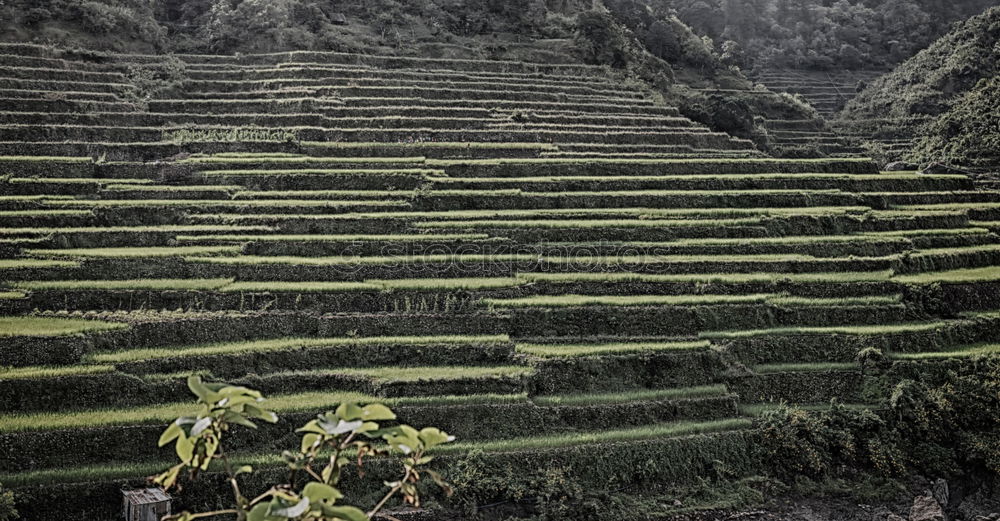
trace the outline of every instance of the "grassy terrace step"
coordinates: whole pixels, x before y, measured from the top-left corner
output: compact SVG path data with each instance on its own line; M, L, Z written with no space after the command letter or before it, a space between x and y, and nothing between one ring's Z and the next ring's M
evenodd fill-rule
M325 200L321 199L305 200L285 199L273 200L259 199L225 200L174 198L162 199L130 198L126 199L77 199L48 202L49 207L104 209L143 208L154 207L158 209L190 214L205 213L230 212L239 214L288 213L297 215L342 213L378 210L378 209L397 210L410 207L410 202L403 200Z
M67 248L108 248L134 246L162 246L169 243L177 234L194 235L204 233L214 233L225 232L232 233L245 232L258 233L270 231L275 228L267 226L252 225L248 226L234 225L155 225L157 226L63 227L0 228L0 238L49 238L52 246ZM52 253L41 250L44 256Z
M736 414L734 400L720 385L667 390L601 394L550 396L529 399L522 395L487 395L464 397L447 396L380 400L391 405L402 421L415 424L435 424L466 441L497 441L522 436L524 421L555 435L599 435L600 430L610 427L605 419L615 410L628 410L628 418L616 428L651 428L651 424L682 420L701 421L730 418ZM66 436L74 436L76 432L98 435L106 441L115 440L116 452L99 451L81 439L74 464L115 461L148 461L164 457L167 451L147 451L146 445L155 446L162 423L189 410L190 404L180 403L137 409L99 410L60 414L46 413L4 417L8 430L0 433L0 437L11 450L0 457L0 469L6 470L50 467L67 458L58 450L48 450L47 434L54 428ZM336 406L340 399L372 401L376 398L355 393L302 393L271 396L268 400L269 407L280 413L281 422L251 433L236 432L230 439L235 450L261 449L274 440L291 438L293 425L304 422L316 412ZM523 419L520 423L500 419L513 415ZM110 413L119 420L108 423Z
M531 366L511 365L450 366L366 367L311 368L307 369L282 368L274 372L233 377L228 380L236 385L248 385L267 393L314 392L356 392L382 397L494 394L512 394L524 392L526 383L533 371ZM45 399L59 398L60 409L69 410L85 407L114 407L148 405L186 400L187 391L185 381L190 369L182 374L148 374L141 377L115 371L47 376L43 374L19 378L0 379L0 393L12 402L4 406L4 411L40 411L52 409L51 402L46 406ZM198 371L212 378L216 378L207 371Z
M799 173L795 174L713 175L650 175L578 176L570 175L547 177L450 177L434 180L435 187L458 189L502 189L517 188L536 191L579 190L628 190L651 189L691 190L731 190L774 189L866 191L895 190L915 192L922 191L967 190L973 188L973 182L967 176L930 176L919 174L892 175L888 174L851 175L847 174L816 174Z
M577 452L589 453L598 450L606 457L609 453L617 458L627 458L629 453L640 452L644 462L651 455L670 453L671 460L687 469L707 469L712 462L727 460L741 469L759 464L759 456L752 450L753 438L738 431L750 427L750 421L743 419L706 421L682 421L611 430L546 435L489 442L470 442L450 444L448 450L442 450L439 459L444 466L456 463L457 457L477 449L489 463L516 460L519 467L540 459L579 462ZM85 496L92 496L96 504L103 504L105 496L112 497L106 489L115 481L138 481L138 477L154 473L167 465L166 460L145 463L69 467L60 478L51 470L28 472L18 475L0 474L5 481L15 487L42 486L57 480L96 483L77 492ZM234 456L237 465L249 464L269 475L285 465L276 457L243 453ZM668 480L672 483L685 482L685 473L668 465L658 465L657 480ZM582 464L576 463L572 468L574 473L582 473L597 462L584 457ZM633 459L629 459L624 468L633 468ZM634 479L625 475L617 479ZM599 481L593 476L594 487ZM617 452L628 447L628 452ZM681 454L689 455L681 460Z
M511 177L571 175L692 175L696 174L711 175L743 175L765 173L822 173L877 174L879 169L868 159L822 159L800 160L768 159L705 159L647 160L593 159L589 158L571 159L533 159L428 161L428 166L444 168L450 177Z
M845 362L854 360L860 346L875 347L887 352L911 354L938 350L944 346L997 338L995 319L991 318L954 320L931 320L916 322L824 327L790 327L758 330L703 332L698 336L718 344L738 359L749 364L838 361Z

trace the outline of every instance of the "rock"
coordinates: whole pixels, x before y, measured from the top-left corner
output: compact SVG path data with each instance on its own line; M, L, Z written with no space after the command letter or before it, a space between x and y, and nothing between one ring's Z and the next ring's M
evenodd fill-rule
M927 491L924 495L916 497L910 510L909 521L948 521L941 504L936 500L931 492Z
M939 478L933 483L932 494L935 500L943 507L948 505L950 500L949 487L946 480Z
M919 172L923 174L958 174L960 175L964 174L966 175L970 173L964 170L946 165L942 163L935 162L929 164Z
M885 519L885 521L906 521L904 518L894 513L890 513Z
M901 161L894 161L896 162L891 162L886 165L883 170L886 171L908 171L917 170L918 167L914 164Z

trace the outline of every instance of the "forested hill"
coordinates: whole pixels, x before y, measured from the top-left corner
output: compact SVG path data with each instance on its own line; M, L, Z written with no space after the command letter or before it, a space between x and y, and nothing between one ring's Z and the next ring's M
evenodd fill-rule
M799 68L826 70L887 67L905 60L948 31L951 23L973 16L996 4L996 0L840 0L825 2L814 0L648 0L655 3L665 3L677 11L679 17L698 33L712 38L728 62L744 67L767 68Z
M1000 135L1000 123L990 124L980 118L997 118L999 101L996 96L997 89L984 81L1000 75L1000 7L995 7L956 26L954 30L868 87L848 104L841 116L844 121L859 122L870 121L877 132L885 133L891 131L927 138L915 159L943 159L969 165L983 164L973 157L986 152L982 140ZM950 151L942 155L945 145Z

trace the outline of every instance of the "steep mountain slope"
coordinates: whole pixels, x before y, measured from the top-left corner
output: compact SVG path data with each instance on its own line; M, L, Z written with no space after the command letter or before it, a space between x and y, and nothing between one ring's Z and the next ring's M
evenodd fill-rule
M930 123L938 116L955 107L980 80L1000 76L1000 7L991 9L956 26L954 30L917 55L903 63L892 72L876 80L847 105L839 117L844 128L855 133L885 140L912 140L924 135Z

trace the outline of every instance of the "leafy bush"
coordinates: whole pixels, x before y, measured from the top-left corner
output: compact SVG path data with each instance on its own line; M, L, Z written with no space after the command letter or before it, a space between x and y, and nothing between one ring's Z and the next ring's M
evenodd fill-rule
M0 521L12 521L20 518L18 512L15 507L15 500L13 492L4 489L1 483L0 485Z
M935 475L943 475L984 470L997 476L1000 472L1000 357L993 356L970 360L964 365L943 375L934 383L904 379L893 386L885 404L887 412L880 416L868 409L851 409L835 404L829 411L809 412L783 406L762 416L759 426L768 456L777 464L774 468L785 469L785 478L800 474L816 478L835 476L847 471L873 471L885 475L900 475L913 472ZM873 354L869 352L864 357L873 358Z
M619 68L623 67L627 62L624 38L612 17L606 12L592 10L580 13L576 20L576 40L583 53L586 60L590 63L608 65Z
M912 156L912 160L927 162L936 161L969 167L1000 168L1000 78L981 79L976 87L956 101L952 109L944 113L933 122L915 149Z
M417 486L427 476L450 493L448 486L436 472L426 467L434 459L426 453L435 447L455 440L436 428L416 429L407 425L384 428L377 422L395 420L396 415L382 404L361 405L344 402L334 411L319 415L298 430L303 435L298 451L284 451L281 456L289 471L289 483L274 486L255 498L246 497L240 485L240 477L254 473L251 466L236 467L223 448L223 437L235 426L256 428L254 421L277 422L277 415L263 408L265 399L259 392L243 387L204 382L197 375L188 378L188 387L198 398L199 409L196 415L179 417L160 435L159 446L173 444L180 462L154 478L154 482L168 488L176 486L183 473L187 473L192 481L215 463L220 463L231 487L234 501L232 508L195 514L186 512L166 518L177 521L228 515L251 521L366 521L380 511L394 496L401 495L405 503L419 507L420 498ZM367 513L358 507L336 504L345 496L337 489L344 470L351 467L361 468L365 459L377 456L397 457L403 467L401 479L384 483L390 489ZM295 484L301 474L307 483L300 487Z

